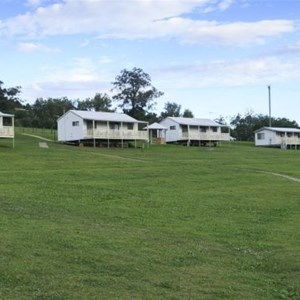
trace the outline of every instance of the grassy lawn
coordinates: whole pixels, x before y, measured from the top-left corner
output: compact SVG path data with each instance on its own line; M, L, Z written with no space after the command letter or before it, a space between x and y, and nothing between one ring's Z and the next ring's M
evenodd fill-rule
M11 146L11 141L0 140L0 229L0 299L299 299L300 295L300 213L300 183L281 177L272 175L271 172L300 178L300 151L258 148L246 143L223 144L216 148L206 148L175 146L152 146L148 149L99 149L70 147L48 142L49 149L38 148L38 139L25 135L18 131L15 150Z

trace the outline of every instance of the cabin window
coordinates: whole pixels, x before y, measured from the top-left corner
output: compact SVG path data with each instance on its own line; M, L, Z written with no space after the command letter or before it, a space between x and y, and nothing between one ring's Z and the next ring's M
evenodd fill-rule
M258 141L259 140L263 140L265 138L265 134L263 133L258 133L257 136Z
M221 127L221 133L229 133L229 128L227 127Z
M200 132L205 133L207 131L207 127L205 127L201 126L200 128Z
M85 123L87 124L87 129L93 129L93 121L89 120ZM97 126L97 124L95 121L94 123L94 127L96 130Z
M188 126L184 125L182 125L181 128L183 133L186 132L188 132Z
M176 126L174 125L172 126L170 126L170 130L176 130Z
M73 127L78 126L79 126L79 121L73 121L72 124Z
M137 123L138 132L139 131L147 131L147 127L145 123L141 122L142 123Z
M99 121L97 122L95 122L95 129L97 126L101 128L106 128L107 126L107 122Z
M3 117L3 125L6 126L12 126L12 118L8 117Z
M111 123L109 124L110 128L110 129L117 130L121 129L120 128L120 124L118 123Z
M133 130L134 128L134 123L127 123L127 129L129 130Z
M213 132L217 132L218 131L218 127L211 127Z
M292 133L290 132L288 132L287 135L288 137L292 137Z

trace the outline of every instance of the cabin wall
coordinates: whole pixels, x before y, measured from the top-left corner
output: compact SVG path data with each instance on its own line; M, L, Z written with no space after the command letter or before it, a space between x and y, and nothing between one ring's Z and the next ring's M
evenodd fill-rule
M58 120L58 141L63 141L61 142L68 141L81 140L83 137L84 121L78 116L71 112L68 112L68 113Z
M165 119L160 122L160 124L163 126L167 128L166 135L166 142L175 142L179 140L181 135L182 135L182 132L179 124L169 119Z

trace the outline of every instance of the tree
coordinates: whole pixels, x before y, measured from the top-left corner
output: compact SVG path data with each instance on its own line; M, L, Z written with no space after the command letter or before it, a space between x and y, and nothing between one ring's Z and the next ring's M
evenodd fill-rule
M147 113L148 115L155 105L155 99L163 95L164 94L151 85L151 78L149 74L145 73L142 69L138 68L133 68L132 72L123 68L120 75L116 76L115 81L111 84L113 84L113 90L119 92L113 96L113 99L120 102L119 107L123 109L123 112L137 119L146 119Z
M232 118L231 123L230 123L233 127L232 135L239 140L246 141L254 141L254 131L262 127L269 127L269 116L260 114L259 115L252 113L254 112L249 112L243 117L239 114ZM271 122L273 127L290 127L295 128L299 126L295 121L291 121L286 118L271 118Z
M112 101L110 97L105 93L104 94L98 93L96 93L94 97L95 98L88 98L85 100L81 100L83 101L78 100L77 107L77 109L82 110L86 110L91 111L89 110L99 111L110 112L115 111L111 108L112 104Z
M94 106L92 100L89 98L88 98L84 100L77 100L77 109L79 110L90 111L94 109Z
M194 116L191 110L187 109L185 109L182 116L185 118L194 118Z
M165 102L164 110L165 111L161 112L161 117L162 119L168 117L180 117L181 115L180 110L181 112L181 105L178 104L174 102L167 102L166 104Z
M61 98L47 98L49 99L38 98L35 102L31 107L32 111L33 123L32 125L35 127L52 129L56 128L56 122L58 118L65 112L71 109L74 109L74 103L66 97Z
M222 125L227 125L227 123L225 119L221 114L218 118L214 119L214 121Z
M95 111L101 111L108 112L115 111L111 109L112 103L112 101L108 95L104 93L105 94L97 93L92 100L92 103L93 101Z
M21 91L21 87L20 86L9 88L2 88L3 83L4 82L0 81L0 111L8 113L14 113L15 108L22 108L21 100L19 99L19 95Z

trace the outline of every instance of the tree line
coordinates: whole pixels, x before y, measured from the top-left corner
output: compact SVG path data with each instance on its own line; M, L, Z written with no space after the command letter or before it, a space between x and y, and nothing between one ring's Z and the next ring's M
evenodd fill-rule
M155 100L164 94L152 86L150 74L145 73L141 68L134 68L131 70L123 69L112 84L111 91L115 94L111 97L105 93L96 93L94 97L82 100L78 99L72 100L66 97L58 98L39 98L32 104L25 103L20 99L21 87L4 88L2 80L0 83L0 112L15 114L15 126L56 129L58 118L70 109L96 111L114 112L119 107L125 113L136 119L146 121L150 123L159 121L169 116L178 117L194 117L192 111L188 109L182 110L182 106L174 102L169 102L165 103L164 110L159 115L153 112L156 104ZM269 124L269 116L247 112L244 117L239 114L231 118L229 125L222 116L215 120L221 124L233 127L230 134L239 140L245 141L249 141L253 140L253 131ZM298 127L297 123L286 118L272 118L272 127ZM117 107L113 107L114 102Z

